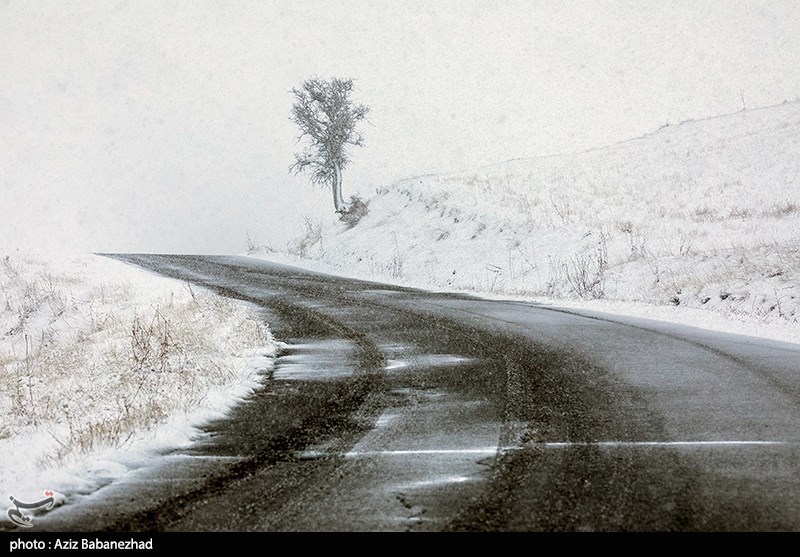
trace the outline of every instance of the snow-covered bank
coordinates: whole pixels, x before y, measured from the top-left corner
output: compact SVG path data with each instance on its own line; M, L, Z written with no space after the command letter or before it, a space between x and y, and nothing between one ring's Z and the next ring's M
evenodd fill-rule
M162 451L190 444L204 422L224 415L232 405L248 396L274 364L276 344L255 307L220 297L178 281L159 277L125 264L97 256L43 256L0 254L0 410L5 417L0 427L0 493L24 501L41 500L44 489L56 491L57 501L88 492L143 464Z
M511 161L459 174L415 178L363 193L370 212L351 229L339 221L308 222L306 234L287 247L285 257L306 267L422 287L549 300L563 305L598 306L606 311L634 314L800 342L800 129L800 103L792 103L666 127L645 137L577 154Z

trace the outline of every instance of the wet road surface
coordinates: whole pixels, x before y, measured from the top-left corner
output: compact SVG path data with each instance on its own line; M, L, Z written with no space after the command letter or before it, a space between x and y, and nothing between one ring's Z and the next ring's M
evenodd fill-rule
M287 344L273 372L264 374L263 388L225 420L210 424L203 439L190 449L175 452L77 502L51 512L36 522L36 529L62 531L371 531L442 530L461 531L800 530L800 347L647 321L512 302L479 300L468 296L426 292L330 276L247 258L121 254L115 258L258 305L276 337Z

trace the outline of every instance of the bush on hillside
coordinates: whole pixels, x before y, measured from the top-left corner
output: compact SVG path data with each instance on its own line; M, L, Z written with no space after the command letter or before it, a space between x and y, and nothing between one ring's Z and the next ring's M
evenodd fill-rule
M347 224L348 228L352 228L365 216L369 213L368 204L358 196L351 196L350 202L346 210L343 211L340 215L340 220Z

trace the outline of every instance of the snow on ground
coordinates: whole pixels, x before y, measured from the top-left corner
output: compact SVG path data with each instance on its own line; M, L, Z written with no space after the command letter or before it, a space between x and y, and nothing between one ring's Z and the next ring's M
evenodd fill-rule
M43 490L55 490L58 502L90 491L144 464L163 451L192 443L204 422L224 415L231 406L250 394L273 365L276 345L265 323L254 307L226 299L178 281L162 278L101 256L40 256L0 253L0 411L5 418L0 425L0 495L28 502L41 500Z
M366 197L370 212L351 228L340 221L306 221L306 233L280 253L256 249L254 254L331 272L422 287L540 300L561 305L594 308L791 341L800 341L800 103L794 103L667 126L648 136L580 153L511 161L459 174L423 176L376 189Z

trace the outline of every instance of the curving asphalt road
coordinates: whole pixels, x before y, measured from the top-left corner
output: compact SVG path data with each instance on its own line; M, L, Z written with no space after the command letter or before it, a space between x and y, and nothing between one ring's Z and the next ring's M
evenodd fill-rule
M641 320L458 295L427 292L330 276L246 258L198 256L114 255L119 259L259 305L277 338L287 343L274 372L264 373L264 388L226 420L209 426L207 436L196 447L164 456L158 463L36 521L37 530L319 531L452 530L461 531L800 530L800 347Z

